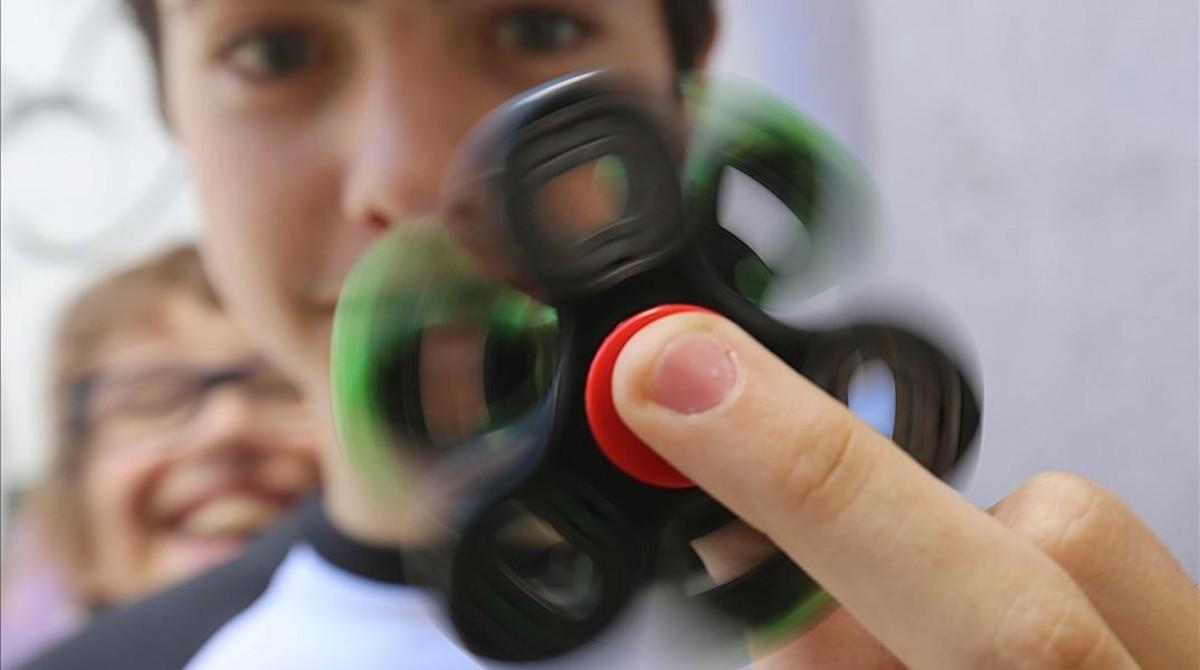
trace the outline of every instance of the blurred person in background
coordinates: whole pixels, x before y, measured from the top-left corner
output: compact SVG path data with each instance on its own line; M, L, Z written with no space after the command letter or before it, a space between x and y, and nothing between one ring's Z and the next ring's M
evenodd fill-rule
M467 132L489 111L532 86L579 69L613 65L669 97L679 72L703 66L716 32L716 8L704 0L129 0L156 59L163 114L185 157L203 213L206 263L229 309L319 406L321 463L326 489L323 505L254 545L234 563L106 619L33 665L42 668L316 668L479 667L439 629L437 611L403 582L403 550L412 540L396 534L397 509L378 506L341 458L330 413L329 337L338 290L358 255L385 231L436 215L447 165ZM1063 473L1039 476L987 512L975 507L726 320L694 314L664 318L634 336L617 361L612 394L621 418L652 448L776 544L832 593L843 608L774 658L784 668L1196 667L1200 652L1195 631L1197 591L1164 546L1124 504L1091 482ZM606 667L659 667L629 646L611 645Z
M185 245L109 277L83 292L67 309L57 337L54 374L55 449L49 479L33 493L22 529L22 552L5 581L5 659L11 661L83 617L64 614L70 608L87 613L134 601L228 560L247 542L316 488L319 480L312 426L300 390L261 357L246 335L228 316L208 283L196 248ZM34 630L37 616L47 625L39 635ZM56 593L67 601L53 610ZM51 560L39 566L38 554Z

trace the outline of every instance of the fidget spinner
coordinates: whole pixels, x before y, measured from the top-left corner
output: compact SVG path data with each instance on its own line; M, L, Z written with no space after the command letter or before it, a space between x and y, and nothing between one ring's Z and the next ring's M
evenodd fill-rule
M964 457L979 430L979 402L963 367L928 339L902 327L864 319L836 329L817 330L781 323L763 308L772 288L798 279L827 284L837 264L866 236L866 190L857 165L832 139L772 96L749 85L720 86L698 78L684 83L671 99L658 100L612 72L594 71L559 79L522 95L492 113L472 133L451 170L440 219L397 227L366 253L346 283L335 321L333 349L334 404L341 440L367 485L393 499L405 541L404 566L413 580L438 592L461 643L481 657L530 662L561 655L594 640L644 589L662 585L688 604L770 641L795 633L816 620L829 600L819 586L777 549L742 575L717 582L707 575L696 542L739 520L637 440L612 408L609 378L620 347L641 328L666 314L702 309L724 315L833 397L852 406L863 370L883 371L882 418L873 424L930 471L943 477ZM805 247L772 266L723 224L722 182L736 172L758 184L794 214Z

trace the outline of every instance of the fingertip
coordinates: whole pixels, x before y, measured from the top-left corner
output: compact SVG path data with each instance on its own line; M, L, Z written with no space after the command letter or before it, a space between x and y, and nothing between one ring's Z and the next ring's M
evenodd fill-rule
M728 404L736 394L742 378L738 349L729 334L737 328L721 316L705 312L688 312L665 317L650 324L634 335L620 352L614 368L612 386L615 404L624 421L636 423L643 413L652 412L689 417L716 411Z

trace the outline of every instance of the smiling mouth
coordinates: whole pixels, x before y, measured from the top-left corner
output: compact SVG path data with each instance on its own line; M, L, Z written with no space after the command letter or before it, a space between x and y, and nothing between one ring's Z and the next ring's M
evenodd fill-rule
M228 491L211 495L193 504L167 521L165 525L177 535L193 539L247 539L259 533L279 518L296 500L296 496L283 496L257 491Z

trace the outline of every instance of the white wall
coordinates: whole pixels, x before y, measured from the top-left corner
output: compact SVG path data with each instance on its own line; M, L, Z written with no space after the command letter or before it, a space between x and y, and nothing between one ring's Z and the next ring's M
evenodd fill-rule
M901 286L966 330L979 357L985 385L985 424L980 458L965 491L980 504L990 504L1035 472L1049 468L1071 469L1095 478L1124 496L1163 535L1194 576L1200 572L1200 433L1198 428L1197 101L1197 8L1187 0L1061 0L1054 2L975 0L728 0L720 65L764 80L814 114L863 155L879 185L886 244L870 274L876 286ZM186 198L172 198L146 232L107 240L86 260L57 265L29 258L11 243L15 213L33 211L38 223L57 234L81 234L113 219L156 173L169 151L154 123L145 73L127 29L111 22L81 90L114 115L115 139L103 141L70 124L51 125L3 145L2 272L4 482L23 479L36 471L45 437L40 409L47 327L64 294L85 275L192 231ZM62 75L71 35L53 20L76 24L98 0L3 0L3 110L22 92L52 85Z

